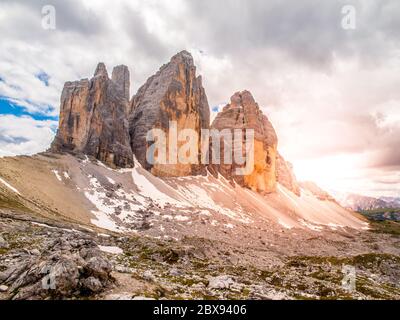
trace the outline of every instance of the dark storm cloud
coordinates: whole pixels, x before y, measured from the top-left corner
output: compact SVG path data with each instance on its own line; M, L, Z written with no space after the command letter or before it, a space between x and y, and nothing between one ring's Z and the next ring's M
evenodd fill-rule
M121 20L123 21L124 31L128 34L133 46L133 50L139 51L141 55L159 60L165 59L167 57L172 54L171 50L168 50L168 46L162 43L158 37L154 34L150 33L145 24L144 18L139 11L127 7L123 12L123 16L121 16Z
M56 14L56 26L59 31L65 31L78 33L84 35L88 35L101 34L105 27L103 18L87 8L78 0L28 0L3 0L3 4L7 4L13 6L21 6L20 16L14 18L14 19L18 18L20 21L19 29L26 27L26 31L34 38L42 36L44 31L41 27L41 20L43 16L42 12L42 8L47 5L55 6Z
M317 67L329 65L334 54L343 57L356 55L368 60L376 61L385 56L386 52L385 48L399 42L399 19L400 3L396 1L329 1L307 0L303 1L277 0L268 1L260 0L250 1L242 0L220 1L204 0L206 1L189 1L191 16L189 21L194 21L189 27L193 33L197 32L202 35L203 45L221 54L228 53L243 55L248 50L264 48L278 49L296 59ZM343 5L353 5L356 10L357 26L356 30L345 30L340 26L343 16L341 12Z

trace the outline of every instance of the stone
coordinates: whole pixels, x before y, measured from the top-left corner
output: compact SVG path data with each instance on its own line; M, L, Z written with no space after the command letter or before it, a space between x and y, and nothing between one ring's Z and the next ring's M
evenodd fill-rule
M151 271L150 270L146 270L143 274L143 279L147 280L148 281L154 281L155 279L155 278Z
M183 275L182 271L180 271L180 270L176 268L172 268L169 272L170 275L173 276L179 276Z
M100 256L96 256L91 258L90 258L85 268L88 273L88 274L98 277L96 278L107 279L113 268L110 262Z
M245 90L245 91L235 93L231 98L230 104L226 105L220 113L216 117L211 126L212 129L223 130L230 130L233 136L234 129L241 129L244 133L246 129L254 129L254 167L252 172L247 175L236 175L236 169L244 166L235 163L231 164L226 164L224 158L224 147L220 149L221 164L211 164L210 171L215 174L218 172L223 176L229 180L233 180L240 185L251 189L258 192L270 193L276 191L276 168L277 146L278 140L274 128L268 119L263 113L250 92ZM242 139L242 151L246 150L244 138ZM223 146L222 139L221 140L221 146ZM211 155L213 150L210 150Z
M8 249L9 247L9 246L5 239L1 236L0 237L0 249Z
M143 300L141 301L150 300L155 300L157 299L153 298L142 296L136 296L131 300Z
M112 265L102 257L100 251L97 251L98 255L92 257L88 254L84 257L79 253L89 252L93 255L95 251L89 250L97 245L94 241L87 239L82 239L74 234L65 237L49 241L47 248L45 248L42 255L28 255L14 264L10 265L8 269L2 273L2 281L4 286L9 286L8 291L15 293L13 299L18 300L51 298L56 299L70 298L76 296L81 296L100 292L108 288L115 280L111 275Z
M127 118L128 103L126 88L126 69L121 66L117 67L114 76L117 82L110 80L104 63L98 63L94 76L91 80L85 79L78 81L65 83L61 97L59 128L50 149L53 152L69 152L75 154L87 154L113 167L128 167L133 165L133 156L130 146L130 141Z
M182 51L171 58L170 62L160 68L156 74L150 77L133 98L131 104L131 109L129 117L131 145L136 158L144 168L157 176L169 177L205 174L205 166L200 164L184 164L180 163L170 164L151 164L146 159L146 154L150 144L146 140L147 133L154 128L161 129L166 133L167 141L170 121L176 121L178 132L183 129L194 129L200 136L200 129L209 129L210 112L208 103L201 77L196 75L196 68L191 54L186 51ZM180 141L178 148L184 143ZM166 159L171 163L173 159ZM199 155L201 146L198 146Z
M232 278L231 276L227 275L220 275L222 276L212 277L209 280L208 288L211 289L228 289L235 284L235 282Z
M120 294L114 293L116 294L110 294L105 296L105 300L132 300L132 294L126 293L118 293Z
M96 278L92 276L88 278L82 280L81 283L84 288L89 290L94 293L97 293L102 291L103 290L103 286L101 282Z
M0 285L0 292L7 292L9 287L5 285Z
M135 270L132 268L120 265L116 265L115 267L115 271L122 273L126 273L129 274L134 272Z
M31 252L30 253L33 255L40 255L40 251L37 249L33 249L29 251Z

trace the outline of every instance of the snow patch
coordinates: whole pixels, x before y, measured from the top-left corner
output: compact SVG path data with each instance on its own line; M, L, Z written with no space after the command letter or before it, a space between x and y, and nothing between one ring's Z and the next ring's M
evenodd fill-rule
M1 182L8 188L12 191L18 194L20 194L20 192L15 188L5 181L4 179L0 178L0 182Z
M174 218L175 220L180 221L188 221L189 219L189 217L180 215L176 215Z
M106 177L108 181L112 184L115 184L116 183L115 180L111 179L113 178L107 177Z
M287 229L292 229L292 226L286 223L281 219L279 217L278 222L281 226L282 226Z
M62 179L58 171L56 170L51 170L55 175L57 179L61 182L62 182Z
M124 251L120 248L115 246L102 246L100 245L98 246L100 250L107 253L116 254L122 254L123 252Z
M311 230L318 232L321 232L323 229L323 227L316 225L306 221L303 219L299 219L300 224L306 227Z
M163 208L168 204L172 204L181 207L182 203L170 197L166 194L162 192L143 174L139 172L138 168L134 168L132 171L132 175L133 181L140 191L140 195L150 198L158 204Z

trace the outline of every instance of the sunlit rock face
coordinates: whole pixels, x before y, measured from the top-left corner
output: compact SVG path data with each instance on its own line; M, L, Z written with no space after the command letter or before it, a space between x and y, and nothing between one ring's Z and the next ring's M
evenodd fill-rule
M242 167L234 162L228 165L224 159L224 151L221 149L221 164L217 165L213 163L210 167L212 172L218 172L228 179L233 180L240 185L262 193L268 193L276 191L276 170L277 148L277 137L274 128L268 119L262 112L249 91L236 92L231 98L230 104L224 107L222 111L217 115L211 126L212 129L222 130L227 129L232 130L232 136L235 129L242 129L244 133L246 129L254 129L254 167L250 174L244 175L236 175L236 169ZM245 153L245 139L243 136L242 145L242 152Z
M295 175L293 171L293 167L291 163L287 161L278 153L277 156L277 162L276 167L277 169L276 174L277 178L277 182L284 186L287 189L291 191L297 195L300 196L300 187Z
M168 163L149 163L145 157L151 142L146 141L146 136L149 130L157 128L164 130L168 143L169 139L169 125L171 121L175 121L177 125L176 129L179 133L182 129L192 129L200 136L200 130L209 128L210 114L207 98L202 83L201 77L196 75L196 68L190 53L183 51L173 56L168 64L163 65L157 73L149 78L132 99L129 118L131 143L132 149L137 159L143 167L155 175L164 177L196 175L205 173L205 166L200 163L200 143L198 143L198 164L194 163L185 164L181 163L172 163L173 159L167 158ZM177 142L179 147L185 142ZM169 151L167 142L167 156Z
M91 80L86 79L78 81L65 83L61 98L59 129L51 147L51 151L60 152L83 153L94 157L110 166L123 167L133 166L133 156L130 146L130 141L127 118L128 98L126 79L129 79L129 72L126 66L119 66L113 73L114 81L109 78L105 65L101 63L97 66L94 76Z
M315 183L311 181L306 181L298 183L302 186L300 187L307 191L311 192L314 196L318 198L319 200L336 202L336 201L329 193L322 189Z

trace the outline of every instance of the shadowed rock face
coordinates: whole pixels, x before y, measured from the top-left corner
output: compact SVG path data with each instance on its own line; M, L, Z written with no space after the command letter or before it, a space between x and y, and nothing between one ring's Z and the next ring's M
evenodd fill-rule
M232 135L234 129L254 129L255 136L254 151L254 169L251 174L243 176L239 175L235 175L235 170L239 167L235 163L231 164L224 164L223 149L221 152L221 165L211 165L211 169L220 173L227 179L232 179L242 186L248 187L256 191L269 193L276 191L276 169L277 147L277 137L274 128L266 116L262 112L249 91L236 92L231 98L231 102L217 115L211 127L220 130L228 129L232 131ZM245 151L244 140L242 150Z
M128 167L133 165L133 156L130 146L127 117L128 102L129 86L129 73L126 66L118 66L113 73L113 80L109 79L105 65L101 63L97 66L94 76L91 80L86 79L73 82L67 82L64 86L61 98L59 128L50 150L56 152L63 152L82 153L93 156L111 166Z
M277 156L277 173L276 171L277 182L278 182L286 188L294 193L299 196L300 196L300 187L295 176L293 171L293 167L291 163L287 161L278 153Z
M176 121L178 132L183 129L192 129L199 133L202 128L209 129L210 113L207 98L202 83L201 77L197 75L192 56L187 51L182 51L173 57L169 63L162 66L156 74L150 77L133 98L131 106L131 113L129 118L131 143L132 149L139 162L156 176L184 176L201 174L205 172L205 166L198 164L157 164L153 165L147 162L146 153L150 143L146 142L146 136L149 130L156 128L161 129L165 132L168 140L169 121ZM178 146L184 143L178 141ZM199 145L199 156L200 154L200 143Z
M114 67L112 74L112 79L114 83L118 85L123 92L125 98L128 100L130 99L130 91L129 93L130 87L130 76L129 69L124 65L121 65Z

